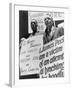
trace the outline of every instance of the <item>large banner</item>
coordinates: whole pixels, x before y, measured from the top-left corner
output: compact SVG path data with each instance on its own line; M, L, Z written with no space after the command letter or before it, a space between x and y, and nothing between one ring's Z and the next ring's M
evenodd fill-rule
M26 40L27 41L22 41L24 42L21 49L20 60L20 71L21 75L27 75L34 74L36 73L40 75L40 78L49 78L60 77L64 77L64 36L62 36L50 42L45 45L43 45L43 39L42 41L43 36L42 35L38 36L32 37Z
M39 67L40 68L39 71L40 69L39 75L40 73L40 78L51 78L60 77L64 77L64 36L62 36L56 39L51 42L48 43L41 48L40 47L39 56L39 62L40 60Z

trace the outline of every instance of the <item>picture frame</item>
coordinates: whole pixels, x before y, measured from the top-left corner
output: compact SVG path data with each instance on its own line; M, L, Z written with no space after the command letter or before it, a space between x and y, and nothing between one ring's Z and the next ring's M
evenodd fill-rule
M67 41L69 38L69 33L67 32L68 28L68 24L69 20L68 21L69 13L69 8L67 7L55 7L41 6L23 5L22 3L20 4L10 3L9 8L9 21L9 35L10 39L9 44L10 42L10 51L9 74L9 83L11 87L16 86L39 85L46 85L54 83L67 83L70 81L69 72L69 50L67 46L68 45ZM49 36L51 37L48 37ZM33 83L30 83L31 82Z

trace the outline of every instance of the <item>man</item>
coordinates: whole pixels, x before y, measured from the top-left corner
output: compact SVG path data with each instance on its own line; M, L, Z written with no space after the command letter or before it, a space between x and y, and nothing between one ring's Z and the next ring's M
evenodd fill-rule
M29 38L34 36L38 35L38 31L37 30L38 24L36 20L34 19L32 19L31 24L32 33L30 34ZM39 73L35 72L36 73L33 72L32 74L28 74L23 76L23 80L24 79L37 78L39 78ZM21 46L22 48L22 44L26 43L25 42L25 39L23 37L21 40ZM32 64L36 65L35 64L36 60L35 63L33 60L33 64L31 60L30 67L32 66L33 68ZM30 56L29 56L30 58L32 57ZM36 68L35 66L34 68ZM32 52L31 51L31 53L32 53Z
M46 28L45 31L43 38L43 44L45 44L63 35L64 35L64 28L62 27L56 27L54 26L54 22L52 17L50 18L51 17L46 17L44 21L45 21Z
M52 18L48 17L47 17L44 19L46 27L45 32L43 38L43 44L45 44L51 41L52 39L53 41L54 33L54 29L57 29L54 27L54 23Z

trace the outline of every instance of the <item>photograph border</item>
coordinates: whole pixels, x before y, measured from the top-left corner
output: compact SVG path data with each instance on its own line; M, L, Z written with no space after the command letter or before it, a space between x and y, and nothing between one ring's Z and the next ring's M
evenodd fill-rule
M23 86L28 85L26 86L30 85L28 86L35 85L49 85L47 83L51 84L54 83L69 83L70 79L70 77L69 72L70 74L69 69L70 65L68 59L69 61L69 57L68 52L69 52L67 48L67 44L66 46L67 42L67 39L69 39L69 35L67 32L68 26L67 26L69 19L68 21L69 9L68 7L54 7L50 6L52 7L48 6L50 7L46 6L38 6L36 5L32 6L34 5L30 5L16 4L10 3L10 13L9 11L10 15L10 60L9 65L10 63L9 77L10 75L9 80L9 82L11 87L16 86ZM67 67L65 73L67 73L67 78L61 80L57 78L57 81L56 79L54 80L53 78L49 80L43 79L45 80L41 79L34 79L30 80L32 79L28 80L19 80L18 75L19 77L18 73L18 69L17 71L18 67L18 63L16 62L18 62L18 58L19 58L17 54L16 56L16 52L19 52L19 50L17 50L17 48L19 36L18 37L19 33L17 32L19 25L18 27L19 23L18 22L20 21L16 20L19 18L15 18L15 15L18 15L18 11L19 10L21 10L21 8L23 9L25 9L25 6L29 11L30 8L28 7L35 8L43 8L52 9L49 11L53 10L51 11L57 10L55 11L59 10L61 12L60 10L64 10L65 16L66 14L65 23L65 30L66 30L64 34L65 40L64 44L65 42L65 52L66 50L65 54L66 52L65 56L65 58L67 54L67 56L66 60L68 58L66 65ZM30 82L35 82L31 84ZM18 10L17 11L17 8L18 8ZM65 36L67 36L68 34L68 37ZM17 7L16 9L16 5ZM20 9L20 5L21 7Z

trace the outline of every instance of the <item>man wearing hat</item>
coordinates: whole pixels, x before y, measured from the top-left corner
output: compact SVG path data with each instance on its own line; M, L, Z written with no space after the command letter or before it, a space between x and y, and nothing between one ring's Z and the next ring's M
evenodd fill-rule
M45 32L43 38L43 44L45 44L63 35L64 35L64 28L62 27L56 27L54 26L54 22L52 17L47 17L44 19L46 27Z

